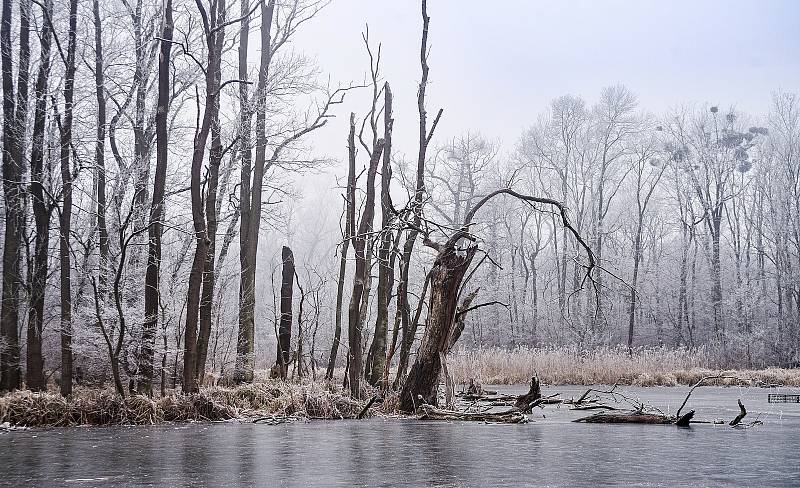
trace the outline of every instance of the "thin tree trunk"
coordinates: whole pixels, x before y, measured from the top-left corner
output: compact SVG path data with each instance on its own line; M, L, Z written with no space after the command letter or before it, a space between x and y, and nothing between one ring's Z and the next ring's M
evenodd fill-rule
M155 336L158 324L160 294L159 285L162 248L161 238L163 233L164 199L168 158L168 120L170 100L170 61L174 26L172 14L172 0L166 0L164 14L164 26L161 35L158 69L158 96L156 116L156 161L155 176L148 234L148 259L145 280L145 318L142 334L142 353L140 359L141 374L139 388L141 393L151 396L154 373L153 362L154 358Z
M355 169L356 159L355 136L355 114L351 112L350 117L350 127L348 135L348 171L345 201L345 222L342 234L342 244L340 254L340 262L337 285L336 310L334 336L326 372L326 379L332 379L341 339L343 298L348 253L350 241L353 236L353 231L355 216Z
M197 377L198 353L198 324L201 301L201 290L206 260L210 242L204 213L201 175L206 146L212 125L216 119L219 108L219 92L221 72L221 56L224 37L225 5L224 0L212 5L218 10L212 12L212 19L209 24L208 15L200 0L195 1L203 19L208 55L205 106L201 124L195 136L191 169L191 183L190 187L192 207L192 217L196 244L192 267L190 272L187 299L186 323L184 333L183 391L187 393L198 391Z
M398 285L397 302L397 313L401 313L402 335L401 349L396 384L405 374L416 333L416 324L411 323L408 296L408 285L411 255L418 235L425 192L424 174L427 150L429 143L442 112L440 108L429 132L427 125L427 112L425 106L425 98L429 72L427 61L428 50L427 43L430 18L427 14L427 0L421 0L421 14L423 22L420 49L421 80L419 84L417 96L417 106L419 117L419 138L415 193L412 207L414 224L408 235L404 245L400 267L400 281Z
M215 281L215 269L216 235L218 226L216 209L217 205L217 194L222 153L221 130L219 118L219 97L215 97L215 102L217 106L214 110L214 115L211 128L211 147L209 157L209 168L207 178L207 187L205 201L206 209L207 249L204 266L200 308L200 324L198 342L198 355L195 375L201 383L204 376L212 325L213 304ZM216 84L220 83L219 77Z
M71 231L72 193L72 179L70 157L72 142L73 102L76 65L75 61L78 0L70 0L69 25L69 35L64 84L64 118L61 126L60 161L62 182L63 204L60 219L60 243L59 250L60 262L61 342L61 376L60 391L63 396L69 396L72 392L73 366L72 335L71 261L69 240Z
M260 226L262 190L266 159L266 92L271 56L270 49L262 49L258 81L255 95L256 99L256 152L251 184L249 157L249 114L243 123L243 135L242 171L241 194L240 265L241 269L240 284L239 327L237 342L237 354L235 366L234 379L237 383L252 381L254 365L256 260ZM261 3L262 20L261 25L261 46L271 46L271 29L275 5L275 0ZM239 70L246 70L246 51L240 50ZM248 146L243 145L248 141Z
M393 236L390 227L392 221L390 193L391 173L391 136L393 119L392 108L392 93L388 81L384 86L384 145L381 172L381 222L380 245L378 253L377 315L373 339L369 354L372 363L368 365L369 369L366 373L367 381L373 386L378 384L382 379L387 355L387 340L389 316L389 304L391 293L390 275L392 270L390 266L390 254L393 240Z
M373 147L369 164L365 191L366 195L359 227L354 236L355 271L353 281L353 289L348 310L348 335L349 385L351 396L359 399L361 395L361 385L360 381L363 370L363 335L362 304L368 300L367 283L369 279L368 254L366 247L373 227L375 191L375 180L378 166L384 146L384 139L378 139Z

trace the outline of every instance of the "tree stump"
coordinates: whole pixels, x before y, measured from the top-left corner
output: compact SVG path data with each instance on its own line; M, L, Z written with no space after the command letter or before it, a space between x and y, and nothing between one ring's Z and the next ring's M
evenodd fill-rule
M541 392L540 383L537 377L532 377L529 392L518 397L515 403L515 407L524 412L529 411L532 403L542 397Z

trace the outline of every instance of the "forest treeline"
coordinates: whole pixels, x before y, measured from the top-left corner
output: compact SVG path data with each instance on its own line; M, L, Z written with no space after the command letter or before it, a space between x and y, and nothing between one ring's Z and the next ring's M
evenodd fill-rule
M120 396L179 388L194 393L212 374L234 383L252 382L257 370L270 367L273 377L334 377L338 366L353 397L361 396L364 383L401 390L401 408L412 410L419 397L435 405L437 380L453 347L575 344L704 348L726 366L795 365L800 339L800 101L794 93L776 92L769 113L749 114L715 105L689 106L651 115L625 86L604 87L594 103L574 95L556 98L507 149L468 127L455 138L437 137L436 128L448 109L427 100L430 17L422 0L418 72L394 81L381 75L381 45L363 33L366 82L332 85L309 58L292 48L292 41L314 17L325 15L325 0L69 0L3 0L0 34L3 104L2 390L43 390L53 380L67 397L75 384L111 381ZM303 177L326 169L329 162L313 157L313 138L334 115L349 121L342 184L302 210ZM417 79L415 120L395 119L392 84ZM416 147L397 147L391 135L396 124L417 128ZM368 94L366 106L351 107L352 93Z

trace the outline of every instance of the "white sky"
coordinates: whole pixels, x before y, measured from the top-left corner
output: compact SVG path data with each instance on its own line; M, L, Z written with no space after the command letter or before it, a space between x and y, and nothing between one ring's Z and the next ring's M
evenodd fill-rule
M551 1L500 0L493 2L469 0L429 0L430 30L430 84L427 106L432 115L441 107L445 109L437 139L444 140L471 129L503 143L505 150L510 151L520 134L545 109L551 99L564 94L581 95L592 103L603 86L623 83L639 96L641 108L658 113L685 102L733 105L756 116L767 110L774 89L797 91L800 87L800 1L705 0ZM417 122L415 99L420 72L418 57L421 27L420 5L418 0L335 0L297 36L295 48L317 58L321 70L335 82L363 81L368 65L360 33L369 22L371 41L382 43L382 73L395 92L395 148L409 155L415 154ZM357 96L335 110L339 117L314 137L315 152L344 160L347 115L352 109L362 116L368 108L364 99Z

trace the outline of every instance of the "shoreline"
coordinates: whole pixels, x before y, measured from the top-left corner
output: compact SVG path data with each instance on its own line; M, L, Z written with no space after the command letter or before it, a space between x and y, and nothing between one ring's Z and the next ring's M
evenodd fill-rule
M120 397L110 390L80 389L69 399L62 398L57 392L35 392L23 390L0 396L0 424L4 429L69 427L80 426L120 426L151 425L200 422L235 421L273 425L296 421L357 419L376 391L368 391L363 400L352 399L335 384L320 381L298 384L269 381L230 388L215 386L201 388L199 393L187 395L177 392L154 398L137 395ZM707 381L704 387L791 388L799 385L759 383L753 376L754 371L730 371L725 372L734 377ZM391 392L383 401L372 406L364 417L403 418L416 418L397 412L397 393ZM631 382L616 381L618 387L633 386L645 388L661 388L690 387L694 383L664 384L638 384ZM553 387L567 386L580 387L605 385L602 383L542 383L542 386ZM696 374L714 374L713 370L698 370L689 375L676 374L676 378L688 379ZM519 386L522 391L528 386L523 383L488 383L484 386Z

